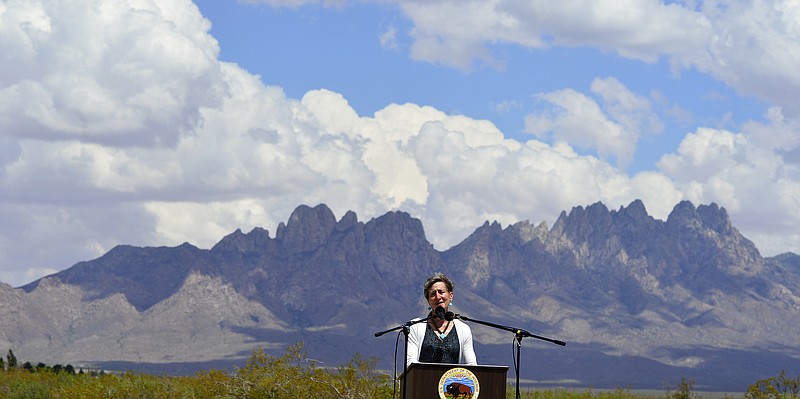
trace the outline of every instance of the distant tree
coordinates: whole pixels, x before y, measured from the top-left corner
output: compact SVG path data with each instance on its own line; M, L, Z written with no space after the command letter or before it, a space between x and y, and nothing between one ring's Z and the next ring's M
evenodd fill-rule
M67 364L65 367L65 372L72 375L76 374L74 367L70 364Z
M39 362L36 367L36 370L40 372L46 371L47 369L47 367L45 363Z
M23 363L22 368L30 372L34 372L34 370L32 365L29 361L25 361L27 362Z
M5 362L3 358L1 356L0 359L0 371L4 371L5 369Z
M9 349L6 357L7 359L8 367L9 369L14 368L18 366L16 357L11 349Z
M64 369L64 367L60 364L56 364L52 366L52 371L56 373L57 374L63 371Z

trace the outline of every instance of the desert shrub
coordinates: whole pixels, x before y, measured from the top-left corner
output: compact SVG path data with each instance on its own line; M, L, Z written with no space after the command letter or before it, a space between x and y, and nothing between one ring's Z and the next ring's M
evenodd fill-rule
M375 371L376 359L365 359L357 354L348 364L334 368L328 368L320 362L308 358L302 349L302 344L298 343L288 349L285 355L278 357L268 355L261 349L254 351L244 368L237 371L234 376L233 393L236 397L251 399L290 399L303 397L349 399L361 398L366 399L391 397L391 382L388 376Z
M800 376L793 378L786 376L785 370L781 370L780 374L776 377L770 377L765 379L761 379L750 385L745 396L749 399L783 399L796 398L800 397Z
M665 398L670 399L698 399L699 395L695 393L694 388L695 381L691 380L688 380L684 378L681 378L681 382L674 388L668 388L666 394Z
M0 374L0 397L10 399L46 399L50 398L48 387L57 383L54 375L37 375L21 368L9 369Z
M230 399L244 397L240 395L235 395L238 391L234 385L236 381L230 373L222 370L212 370L197 373L193 378L186 382L186 391L182 397L197 399L213 398L216 399Z

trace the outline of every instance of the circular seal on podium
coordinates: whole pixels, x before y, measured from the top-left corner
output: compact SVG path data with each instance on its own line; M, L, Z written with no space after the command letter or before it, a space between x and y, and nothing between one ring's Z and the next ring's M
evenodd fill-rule
M479 397L480 387L477 377L470 370L463 368L457 367L449 370L443 374L439 381L438 387L438 391L440 399L476 399Z

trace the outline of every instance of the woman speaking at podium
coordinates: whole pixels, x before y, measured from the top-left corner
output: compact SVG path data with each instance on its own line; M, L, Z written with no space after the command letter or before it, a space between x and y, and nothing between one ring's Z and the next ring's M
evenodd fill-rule
M423 293L430 307L429 320L425 323L418 323L411 326L408 338L407 365L416 362L462 364L473 365L477 364L476 356L474 352L471 330L468 325L457 319L447 320L451 318L446 316L453 298L453 284L451 280L441 273L437 273L426 280L423 286Z

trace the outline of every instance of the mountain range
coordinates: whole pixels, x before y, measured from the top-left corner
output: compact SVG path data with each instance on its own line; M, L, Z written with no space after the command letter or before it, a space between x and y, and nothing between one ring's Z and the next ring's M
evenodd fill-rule
M302 342L309 357L338 366L357 354L379 358L378 367L388 370L402 366L402 334L375 337L374 333L396 327L428 312L421 285L427 277L441 270L455 281L454 312L472 319L523 329L537 335L567 342L564 348L535 338L523 338L520 373L524 384L547 386L659 389L676 385L683 377L694 381L698 390L741 392L758 379L800 369L800 256L790 253L767 258L733 226L726 210L714 204L696 206L689 202L678 203L664 222L649 216L643 203L637 200L614 211L599 203L562 212L552 227L523 221L508 226L487 222L454 247L439 252L426 238L421 221L402 211L390 212L363 223L352 211L338 219L326 205L300 206L272 234L263 228L230 233L209 250L186 243L176 247L118 246L96 259L83 262L19 288L0 283L0 348L12 348L21 361L99 365L104 368L180 373L210 368L241 366L255 348L279 355L295 342ZM512 366L508 376L513 376L514 334L476 322L472 326L479 363Z

